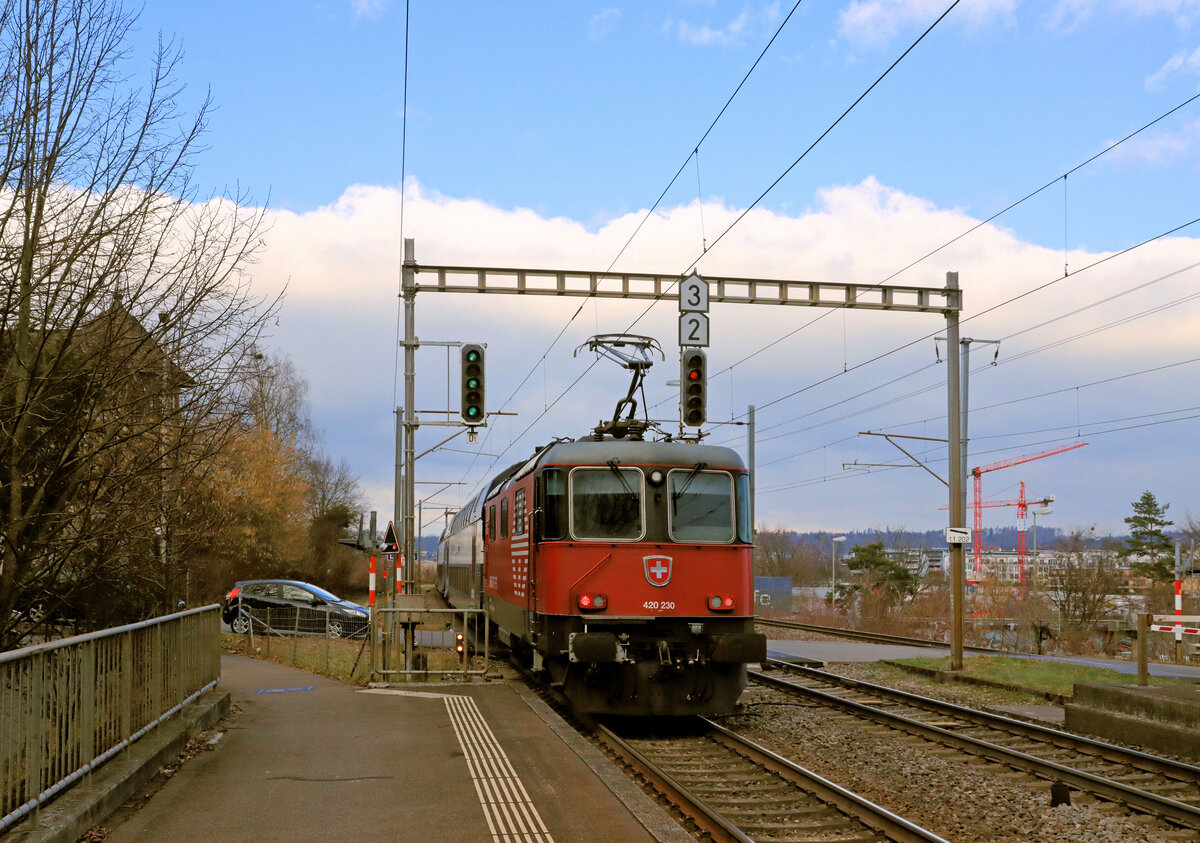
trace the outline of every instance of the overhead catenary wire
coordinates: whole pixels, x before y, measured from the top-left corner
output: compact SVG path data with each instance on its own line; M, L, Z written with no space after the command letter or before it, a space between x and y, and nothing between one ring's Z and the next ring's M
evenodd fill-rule
M679 274L680 278L696 266L700 260L719 243L755 208L828 136L933 30L962 0L954 0L939 17L874 80L814 141L777 177L718 235L714 241ZM630 331L678 285L677 281L665 286L663 290L625 330Z
M625 253L683 173L689 162L696 158L698 190L699 186L699 150L745 85L804 0L797 0L723 105L675 172L614 257L602 275L607 275ZM556 335L529 372L500 406L506 408L539 366L543 365L552 350L592 298L585 298Z
M752 210L760 204L767 195L773 191L792 170L826 138L854 109L860 103L907 57L962 0L954 0L936 20L928 26L914 42L907 48L851 103L803 152L757 197L751 205L747 208L728 226L727 226L708 249L711 250L721 240ZM674 282L665 286L662 293L643 310L641 314L631 322L624 332L630 332L657 304L661 302L670 291L676 286L678 282ZM666 194L670 187L683 171L691 157L690 155L683 163L659 198L656 202L654 207L656 208ZM558 340L581 311L583 306L592 299L584 298L584 302L555 338L551 345L551 349ZM639 232L653 209L642 219L634 233L610 266L609 271L626 249L633 238ZM728 106L732 99L745 83L745 78L727 103L713 123L705 133L705 138ZM786 23L786 19L781 25L758 59L747 74L747 78L761 59L770 45ZM563 397L578 383L580 379L575 379L555 400L555 405ZM536 369L536 364L529 374L527 374L513 394L508 398L503 406L507 406L507 402L512 400L512 398L515 394ZM532 428L532 424L505 449L505 452L528 431ZM695 266L698 261L707 252L703 252L696 260L691 262L691 266ZM846 369L842 374L848 373L858 366ZM539 361L544 360L550 349L547 350ZM534 423L545 415L544 411ZM494 466L498 458L490 464ZM793 7L792 12L794 13L796 7ZM682 271L680 274L681 278L684 274ZM788 18L792 17L790 12ZM701 145L697 144L696 149Z
M910 463L898 463L894 465L863 467L851 474L816 477L784 484L756 488L756 494L768 494L820 483L847 479L881 471L889 471L913 467ZM1089 438L1192 420L1200 418L1200 413L1179 418L1149 422L1104 430L1092 431L1087 434ZM995 453L1003 453L1019 448L1026 449L1069 441L1079 437L1073 435L1058 437L976 452L973 456L978 457ZM945 457L929 460L929 464L940 464L946 462Z
M1091 381L997 402L977 408L979 412L999 408L1086 389L1190 364L1200 363L1200 356L1188 359ZM845 420L854 416L843 416L816 423L775 436L756 439L759 443L792 436ZM816 449L856 439L857 433L849 436L771 460L758 462L761 467L789 460L809 453ZM884 433L946 419L944 414L895 424L875 431ZM942 384L934 384L920 391L925 392L938 388ZM895 401L888 401L876 406L884 406ZM911 396L902 396L898 401Z
M1194 293L1174 300L1058 340L1016 354L1008 355L1000 362L983 364L972 370L972 374L987 371L1098 333L1200 298L1200 293ZM1153 285L1176 277L1200 266L1197 262L1102 298L1068 312L1004 336L1000 341L1008 341L1016 337L1061 321L1133 293L1142 291ZM848 397L795 417L758 428L759 432L767 432L796 422L849 402L923 372L936 365L931 363ZM941 387L941 382L936 382L831 421L843 420L930 392ZM758 437L761 442L780 437ZM976 408L975 413L986 408Z
M1192 103L1200 98L1200 93L1196 93L1100 150L1056 177L999 210L932 250L890 274L873 285L864 286L864 291L883 285L1020 206L1069 176L1088 166ZM826 311L736 361L725 368L714 373L711 377L718 377L810 327L829 315L833 311ZM652 406L656 407L673 399L669 396ZM837 309L846 310L846 305ZM1068 273L1064 269L1064 278Z
M1169 236L1200 222L1200 216L1125 248L1099 258L1069 276L1060 276L1039 284L970 316L960 319L961 326L1059 283L1068 278L1075 279L1081 274L1134 251L1151 243ZM834 373L765 403L756 405L756 411L761 411L796 396L878 361L933 338L939 334L941 330L923 334L915 339L878 354L852 366L847 370Z
M608 274L624 254L684 171L690 161L696 157L698 186L699 182L698 157L700 148L721 119L804 0L796 0L791 9L781 22L762 50L694 146L692 151L684 160L612 260L603 274ZM556 335L535 364L501 404L501 409L508 406L539 366L544 366L549 354L592 298L588 296L579 306ZM535 422L541 419L552 406L565 396L565 391L547 407ZM578 377L567 389L568 392L579 381ZM484 443L490 436L490 430L485 434ZM533 426L529 426L520 436L524 435ZM496 460L489 465L495 465Z

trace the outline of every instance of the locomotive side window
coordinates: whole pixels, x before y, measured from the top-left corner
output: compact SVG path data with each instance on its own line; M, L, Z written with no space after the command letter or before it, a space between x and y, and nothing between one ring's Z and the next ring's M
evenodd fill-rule
M736 477L737 496L738 532L738 541L748 544L753 542L750 483L748 474L741 474Z
M504 539L508 537L508 517L509 511L508 498L506 497L501 499L500 508L500 538Z
M572 535L577 539L604 540L638 540L643 536L642 493L642 474L638 469L612 467L608 468L581 468L573 470L570 476L571 494L570 518Z
M548 540L562 539L567 537L567 481L565 472L560 469L548 469L543 474L543 483L544 495L542 525L542 538Z
M691 470L671 470L668 475L668 486L670 493L669 526L672 539L678 542L731 542L734 538L734 497L733 478L728 472Z
M487 531L487 540L491 542L496 540L496 508L494 504L489 507Z

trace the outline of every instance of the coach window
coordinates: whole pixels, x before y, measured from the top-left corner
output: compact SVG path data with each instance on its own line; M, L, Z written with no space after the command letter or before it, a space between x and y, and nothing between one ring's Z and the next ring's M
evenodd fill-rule
M509 507L507 497L501 499L500 508L500 538L504 539L508 538L508 519Z
M669 512L670 536L676 542L731 542L734 537L734 500L733 477L727 472L693 470L670 470L668 477L671 504Z
M566 473L561 469L548 469L543 474L544 498L542 524L542 538L546 540L564 539L567 535L567 515L566 504L567 496Z
M487 540L491 542L496 540L496 508L494 504L489 507L487 531Z
M637 540L643 536L642 495L642 473L636 469L613 467L576 469L570 474L571 490L571 533L575 539L605 540Z

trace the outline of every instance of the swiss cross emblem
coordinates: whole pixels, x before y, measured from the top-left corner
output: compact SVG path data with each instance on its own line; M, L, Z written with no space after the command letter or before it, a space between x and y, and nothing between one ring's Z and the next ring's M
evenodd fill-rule
M659 587L667 585L671 577L673 561L670 556L645 556L643 561L646 578L651 585Z

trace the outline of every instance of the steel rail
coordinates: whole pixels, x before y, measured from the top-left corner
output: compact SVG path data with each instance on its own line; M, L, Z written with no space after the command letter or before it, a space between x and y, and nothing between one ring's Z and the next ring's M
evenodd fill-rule
M879 643L949 649L950 643L926 639L893 635L806 623L773 619L755 618L756 624L809 631L834 637L842 637ZM985 647L964 645L963 649L967 651L997 655L1008 654L1008 651Z
M706 718L698 718L709 729L709 734L695 737L707 737L758 766L779 776L838 812L897 843L946 843L943 838L824 778ZM671 800L701 829L717 840L753 841L715 807L660 767L642 752L606 727L599 726L597 731L606 745Z
M917 707L929 709L939 714L957 717L989 728L1016 733L1115 762L1129 764L1141 770L1175 776L1200 784L1200 767L1095 739L977 709L970 708L901 690L781 661L768 659L768 664L784 671L814 678L851 689L874 694Z
M800 777L804 788L810 791L818 798L899 843L934 843L942 838L857 794L852 792L720 725L705 719L722 742L741 753L751 753L750 757L755 761L787 778Z
M595 733L600 741L662 793L699 828L717 841L736 841L740 843L754 843L754 841L739 830L708 804L609 728L597 723L595 727Z
M1200 808L1025 753L867 705L753 671L750 675L757 681L789 692L813 697L833 707L853 712L864 717L921 737L954 747L1042 777L1060 780L1077 788L1130 806L1150 814L1194 828L1200 828Z

